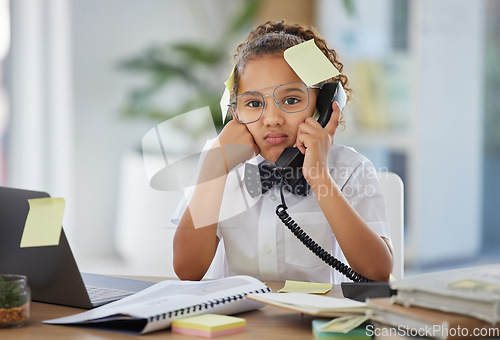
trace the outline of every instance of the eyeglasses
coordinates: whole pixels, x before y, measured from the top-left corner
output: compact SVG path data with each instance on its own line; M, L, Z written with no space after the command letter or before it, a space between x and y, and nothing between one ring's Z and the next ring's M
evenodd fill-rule
M276 86L272 94L264 95L256 91L246 92L235 97L230 105L233 115L241 124L248 124L257 121L262 116L265 105L265 98L272 95L275 103L282 110L287 113L295 113L303 111L307 109L309 105L309 89L320 89L320 87L308 86L301 82L293 82Z

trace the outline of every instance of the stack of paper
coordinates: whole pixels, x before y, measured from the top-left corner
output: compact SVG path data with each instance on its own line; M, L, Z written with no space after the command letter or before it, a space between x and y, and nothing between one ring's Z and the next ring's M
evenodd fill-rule
M246 331L245 330L246 320L241 318L229 316L213 314L206 314L185 318L178 320L172 321L172 332L182 334L193 336L197 336L210 338L229 335Z
M500 264L491 265L458 269L412 276L397 280L391 283L391 288L398 290L395 301L405 305L412 305L467 315L486 321L492 324L500 322Z
M369 320L376 321L394 327L393 332L394 334L410 336L421 336L440 339L490 337L489 335L499 335L499 328L481 320L460 314L444 312L436 310L414 306L408 307L391 302L390 298L367 299L367 304L371 308L368 313Z
M416 335L441 339L458 338L483 337L500 338L500 264L492 265L445 271L407 277L391 282L391 288L396 289L398 294L390 298L367 299L367 304L369 308L368 315L370 319L397 328L396 332L400 335Z

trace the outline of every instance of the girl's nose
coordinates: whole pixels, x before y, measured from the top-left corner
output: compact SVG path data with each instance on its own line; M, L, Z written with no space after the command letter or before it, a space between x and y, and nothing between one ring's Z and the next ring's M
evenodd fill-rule
M266 102L263 111L262 116L263 124L267 126L280 126L284 125L285 121L285 116L283 111L277 104L272 96L266 98Z

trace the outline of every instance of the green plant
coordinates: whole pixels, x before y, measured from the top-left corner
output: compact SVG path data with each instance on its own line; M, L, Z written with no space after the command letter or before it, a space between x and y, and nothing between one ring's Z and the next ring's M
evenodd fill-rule
M251 24L257 12L259 2L255 0L245 0L239 12L231 16L231 20L224 29L222 36L215 45L204 42L180 42L169 44L154 45L141 54L120 63L120 68L129 71L147 75L149 81L146 85L133 89L127 97L122 112L125 117L146 118L161 122L181 113L209 105L216 126L220 128L222 124L220 101L224 88L224 78L229 76L230 69L229 56L228 52L234 47L234 41ZM163 105L155 104L155 96L160 96L162 91L169 90L168 85L172 89L177 86L189 89L191 93L185 100L178 99L179 103L178 107L168 109Z
M21 306L27 302L28 297L23 291L23 284L15 282L14 283L5 281L5 279L0 276L0 308L13 308Z
M353 0L342 0L342 3L345 10L347 14L348 15L352 17L355 16L356 12L356 10L355 5Z

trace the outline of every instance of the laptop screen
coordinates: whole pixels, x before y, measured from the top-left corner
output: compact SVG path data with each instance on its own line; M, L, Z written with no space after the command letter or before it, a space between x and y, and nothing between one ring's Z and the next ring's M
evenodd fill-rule
M21 247L21 240L30 208L29 199L49 197L48 193L11 188L0 187L0 273L8 273L26 275L32 294L32 300L88 308L92 306L73 255L63 229L61 232L58 245Z

